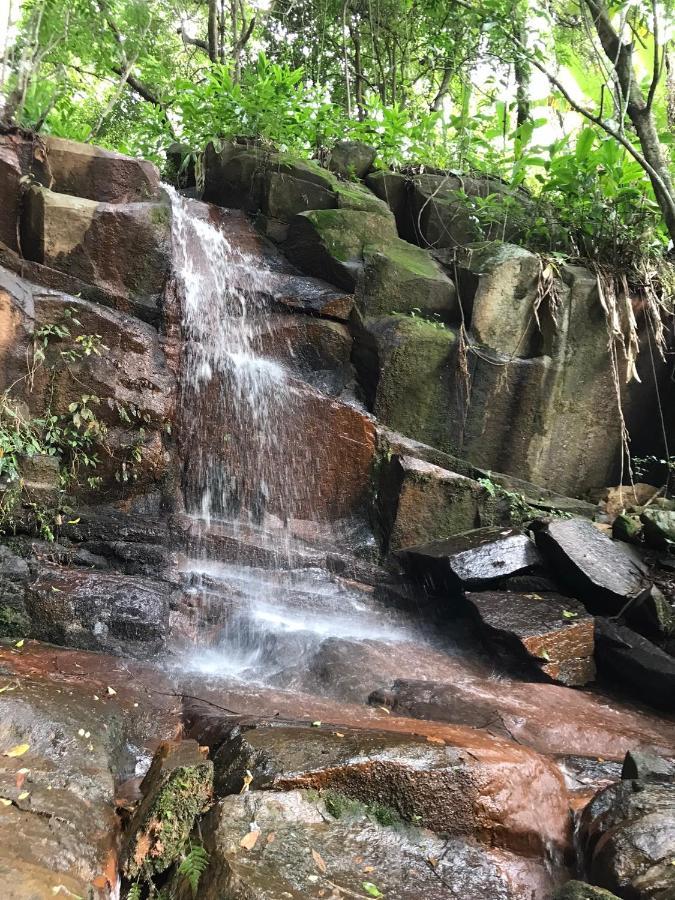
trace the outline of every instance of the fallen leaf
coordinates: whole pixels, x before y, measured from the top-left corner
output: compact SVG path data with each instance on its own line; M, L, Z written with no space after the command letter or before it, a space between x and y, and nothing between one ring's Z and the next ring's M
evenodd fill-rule
M12 801L6 798L0 797L0 803L3 807L7 807L12 805Z
M1 687L0 688L0 694L9 691L16 689L19 685L15 683L11 683Z
M332 733L334 734L333 735L339 738L343 738L344 737L344 733L343 733L336 731Z
M247 769L243 778L243 785L240 791L240 794L247 793L253 780L253 776L251 772Z
M321 727L321 723L322 724L320 720L316 720L318 721L313 721L311 724L312 727Z
M377 708L389 715L391 711L386 707L382 706L377 707Z
M19 757L26 753L30 749L30 745L26 743L20 744L13 747L9 750L2 754L7 757L14 758Z
M27 799L30 795L30 791L24 791L19 794L17 799L20 801Z
M578 613L571 611L567 610L563 610L562 613L563 618L568 619L572 619L577 617Z
M270 832L267 837L266 840L266 844L270 844L274 842L276 838L276 833L274 832Z
M17 773L15 782L17 789L21 789L25 783L26 777L26 773L21 771Z
M362 885L363 890L370 896L375 898L379 898L383 896L382 892L379 889L374 883L370 882L363 882Z
M117 693L115 689L108 685L107 690L108 695L113 696Z
M316 850L312 849L311 852L312 857L317 867L322 873L326 873L327 869L326 863L321 856Z
M19 649L20 649L24 646L25 640L26 639L21 639L17 642L16 642L14 646Z
M445 745L445 740L441 738L433 736L427 736L426 740L429 742L438 744Z
M67 524L70 525L75 525L79 524L80 520L79 516L78 518L70 520L68 520Z
M249 851L253 849L256 844L258 839L260 835L260 831L256 830L248 832L241 840L240 845L241 847Z
M374 871L374 866L370 865L363 867L363 873L368 874L373 871Z

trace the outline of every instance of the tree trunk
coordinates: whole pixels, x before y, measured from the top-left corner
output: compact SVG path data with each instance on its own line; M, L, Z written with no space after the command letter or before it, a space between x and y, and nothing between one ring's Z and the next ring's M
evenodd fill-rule
M217 0L209 0L208 5L208 35L207 42L209 59L213 62L218 61L218 17Z
M590 13L603 50L613 69L625 104L627 114L638 136L643 156L649 167L648 173L670 237L675 244L675 188L659 140L651 108L651 95L646 99L640 88L633 69L632 44L624 43L614 29L610 15L602 0L583 0Z

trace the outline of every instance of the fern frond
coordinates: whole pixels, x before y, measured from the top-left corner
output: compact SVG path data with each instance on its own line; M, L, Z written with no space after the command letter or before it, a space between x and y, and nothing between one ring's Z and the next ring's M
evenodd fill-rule
M209 857L208 853L202 846L194 845L181 863L178 870L179 874L185 878L190 885L194 896L196 897L200 878L207 867L209 862Z
M127 900L141 900L142 896L142 888L140 882L136 882L136 883L132 885L127 894Z

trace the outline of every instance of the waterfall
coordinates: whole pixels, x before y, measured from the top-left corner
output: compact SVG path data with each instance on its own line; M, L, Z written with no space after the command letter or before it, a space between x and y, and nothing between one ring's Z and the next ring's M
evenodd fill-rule
M265 354L264 348L273 344L270 321L273 274L261 253L250 254L233 244L226 234L228 212L182 197L169 188L172 203L174 269L182 310L183 349L179 444L183 461L183 492L192 527L190 554L184 568L195 613L193 644L187 655L187 664L217 674L244 675L249 679L276 676L282 671L286 680L328 639L395 639L399 632L388 615L375 614L368 594L331 576L320 564L322 557L293 535L292 523L305 519L305 533L318 528L320 516L313 505L325 460L304 434L306 391L285 367Z

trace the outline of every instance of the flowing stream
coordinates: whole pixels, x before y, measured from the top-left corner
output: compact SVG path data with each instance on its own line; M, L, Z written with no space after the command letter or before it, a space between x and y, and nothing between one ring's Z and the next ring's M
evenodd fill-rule
M244 252L229 241L221 223L212 221L209 207L172 192L175 271L182 303L184 346L181 407L181 441L184 461L183 491L192 534L189 557L182 568L195 613L193 645L182 658L187 667L211 674L287 683L297 676L325 641L408 641L412 631L397 613L385 610L372 598L372 591L331 575L322 564L326 525L314 504L323 462L306 443L302 430L304 396L301 385L283 365L266 355L263 348L270 343L271 271L260 256ZM294 534L300 524L305 535L316 533L316 541L299 540Z

